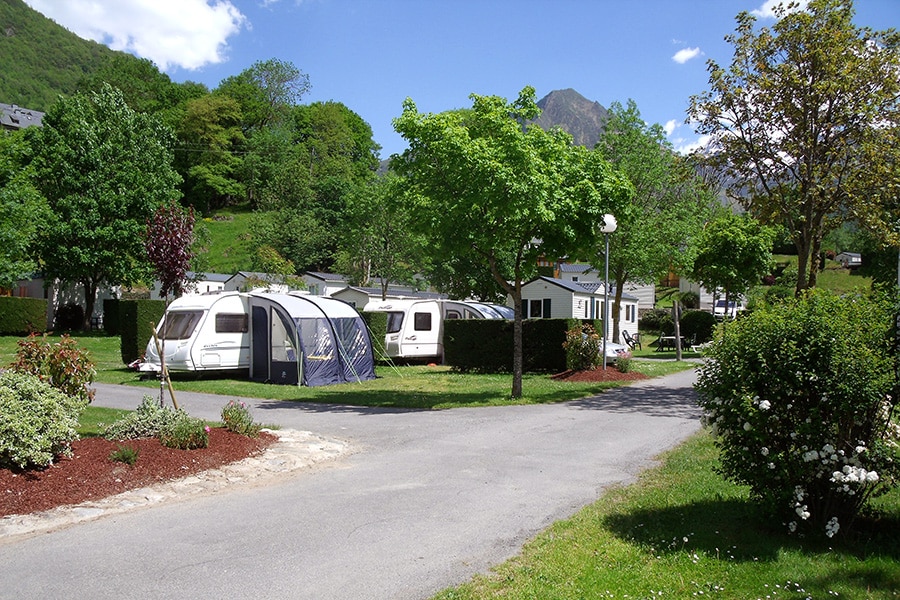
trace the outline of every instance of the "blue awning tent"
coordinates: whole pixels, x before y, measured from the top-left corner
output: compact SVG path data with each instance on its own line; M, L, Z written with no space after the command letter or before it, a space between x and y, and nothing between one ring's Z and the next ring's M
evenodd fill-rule
M307 295L261 293L253 292L249 296L251 314L250 323L252 334L250 369L250 380L292 385L318 386L375 379L374 357L367 327L357 311L347 304L332 298Z

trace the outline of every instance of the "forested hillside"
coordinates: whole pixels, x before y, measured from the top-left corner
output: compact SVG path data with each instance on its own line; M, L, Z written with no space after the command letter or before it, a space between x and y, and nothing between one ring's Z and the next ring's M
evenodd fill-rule
M115 56L120 54L100 44L82 39L30 8L21 0L0 0L0 54L3 58L0 70L0 102L17 105L45 112L60 94L68 95L74 92L83 78L99 70Z

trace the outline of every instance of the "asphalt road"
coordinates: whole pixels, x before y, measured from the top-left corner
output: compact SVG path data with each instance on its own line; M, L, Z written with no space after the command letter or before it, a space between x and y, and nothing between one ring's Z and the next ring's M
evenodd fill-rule
M356 452L327 466L291 474L266 486L245 486L117 515L0 545L0 598L30 599L73 598L160 598L423 599L446 587L460 583L518 553L524 543L541 530L599 498L608 486L630 481L662 451L671 448L700 427L690 371L611 391L596 397L552 405L425 411L389 410L256 400L248 401L257 420L348 441ZM227 397L179 393L179 403L195 416L217 420ZM145 390L101 384L95 405L135 408Z

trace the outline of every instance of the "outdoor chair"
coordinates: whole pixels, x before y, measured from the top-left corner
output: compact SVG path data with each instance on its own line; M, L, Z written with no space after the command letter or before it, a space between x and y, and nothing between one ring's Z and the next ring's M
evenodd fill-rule
M622 335L625 342L632 351L636 348L643 349L640 341L640 335L641 334L637 333L632 336L627 330L622 330Z

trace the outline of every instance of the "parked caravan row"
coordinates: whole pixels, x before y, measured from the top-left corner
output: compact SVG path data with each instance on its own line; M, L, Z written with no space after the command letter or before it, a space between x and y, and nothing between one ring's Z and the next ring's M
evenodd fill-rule
M369 302L364 308L364 312L381 312L387 314L387 332L385 336L385 346L388 357L393 359L441 362L444 354L443 337L443 323L445 319L513 319L514 310L506 306L466 301L405 299Z
M157 329L164 346L166 368L172 372L247 369L251 380L285 384L315 386L374 379L374 359L367 327L357 311L345 303L331 298L299 294L245 293L229 292L218 294L183 297L171 302ZM160 371L161 363L155 342L151 340L146 348L145 357L139 368L143 371Z

